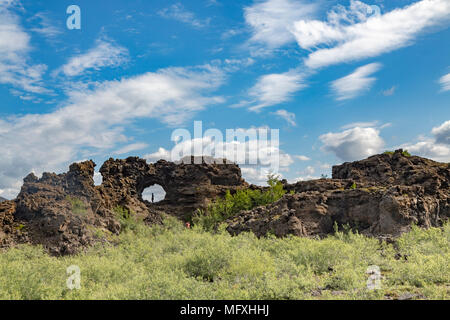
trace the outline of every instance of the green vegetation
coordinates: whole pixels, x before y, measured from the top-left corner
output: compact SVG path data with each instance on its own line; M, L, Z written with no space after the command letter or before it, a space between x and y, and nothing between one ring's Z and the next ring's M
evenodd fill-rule
M272 203L278 200L286 193L281 182L276 175L269 175L267 182L269 186L268 191L255 190L247 189L239 190L233 195L228 191L223 199L220 198L211 203L205 211L199 209L194 215L192 221L194 224L203 226L207 230L213 230L222 222L234 216L243 210L249 210L254 208Z
M321 240L293 237L278 239L271 237L258 239L250 233L232 237L219 227L216 233L211 233L198 226L189 229L173 218L168 218L163 226L148 227L136 220L117 237L116 245L98 245L79 255L58 258L49 256L40 246L23 245L0 253L0 299L374 299L397 298L406 293L413 294L415 298L450 299L450 223L443 227L426 230L414 227L411 232L402 236L395 246L351 232L340 232ZM379 266L382 274L381 288L377 290L368 290L366 269L372 265ZM81 271L81 289L69 290L66 285L67 278L66 269L72 265L79 266ZM123 219L129 222L133 215L129 215Z
M72 210L73 213L79 215L85 215L87 212L87 208L84 202L78 198L67 196L66 199L71 204Z
M354 181L353 183L350 187L350 189L355 190L357 187L357 185Z
M406 157L411 157L412 155L407 151L409 150L404 150L402 153L402 155ZM386 154L393 155L394 153L394 151L385 151L384 154Z
M113 209L114 213L121 226L121 230L124 231L135 231L139 228L142 223L142 219L138 218L135 213L124 208L120 206L117 207Z

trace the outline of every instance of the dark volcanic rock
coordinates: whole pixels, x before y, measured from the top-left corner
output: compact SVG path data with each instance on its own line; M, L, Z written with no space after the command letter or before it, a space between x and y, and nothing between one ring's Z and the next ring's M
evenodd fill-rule
M162 160L150 165L143 159L132 157L122 160L108 159L100 169L103 179L101 186L95 186L93 179L95 163L91 161L72 164L66 174L44 173L40 179L33 174L26 176L20 193L15 200L0 202L0 247L7 247L17 243L29 242L43 245L54 255L72 254L97 241L106 241L96 235L104 233L119 234L121 227L114 211L119 205L151 224L161 222L163 213L168 213L185 220L197 209L206 207L210 201L225 194L228 189L232 192L242 188L266 189L248 184L242 179L240 168L234 164L213 164L204 159L198 164L180 162L175 163ZM392 155L385 154L374 156L364 160L333 167L333 179L323 179L289 184L283 180L284 187L290 192L276 202L270 205L243 212L228 222L228 230L232 235L250 230L260 237L270 232L278 236L291 234L299 236L324 236L332 232L335 222L340 226L347 224L365 234L377 236L395 236L407 231L412 223L425 227L438 226L450 216L449 186L450 178L450 165L416 157L405 157L399 149ZM167 192L164 200L154 204L142 199L143 190L155 184L160 185Z
M91 161L72 164L68 172L63 174L44 173L39 180L34 174L27 175L21 190L15 201L16 205L15 218L24 224L32 243L42 244L54 255L72 254L78 251L80 247L86 246L94 242L95 238L94 234L97 229L104 229L117 234L119 230L112 211L102 205L102 199L98 190L94 185L93 177L95 164Z
M103 183L99 190L107 206L121 205L137 213L142 212L147 212L149 208L153 210L162 211L175 215L181 218L188 218L191 213L199 208L205 208L212 199L224 195L227 190L233 190L249 186L242 178L240 168L234 164L210 164L203 162L199 164L193 164L193 158L191 164L169 162L164 160L160 160L154 164L147 164L144 159L134 158L129 158L125 160L115 160L111 159L105 162L100 171L103 177ZM156 184L160 185L166 192L165 199L157 204L152 204L142 199L142 193L146 188Z
M380 186L405 185L409 186L414 185L423 185L425 193L433 195L441 190L449 191L450 177L450 163L440 163L427 159L416 156L405 156L402 154L403 150L398 150L393 154L383 154L370 157L367 159L350 163L345 163L341 165L333 167L333 179L349 179L361 184L368 184Z
M278 236L284 236L290 234L301 236L324 236L332 232L335 223L341 226L347 224L365 234L379 236L385 235L396 236L408 230L413 223L425 227L438 226L450 217L450 165L436 162L418 157L407 157L402 154L402 150L398 150L392 155L384 154L371 157L364 160L333 167L333 179L325 179L301 182L291 185L285 184L286 189L296 193L286 195L274 204L244 212L229 221L228 231L234 235L246 231L252 231L259 237L271 232Z
M21 239L29 242L42 244L54 255L72 254L98 240L95 234L100 230L116 234L120 232L120 225L113 210L120 206L142 218L148 223L158 223L162 221L161 211L175 214L182 218L199 208L204 208L212 199L225 194L226 190L234 190L247 185L241 176L239 167L234 164L220 165L203 163L199 164L177 164L161 160L154 164L147 164L145 160L137 158L129 158L124 160L108 159L100 169L103 179L102 185L94 186L93 176L95 164L91 161L71 164L69 172L63 174L45 173L39 180L33 173L26 177L20 193L14 201L2 202L0 208L0 239L3 247ZM143 189L158 183L167 191L166 200L157 204L152 204L142 199ZM27 237L14 236L20 228ZM22 227L15 228L19 223Z

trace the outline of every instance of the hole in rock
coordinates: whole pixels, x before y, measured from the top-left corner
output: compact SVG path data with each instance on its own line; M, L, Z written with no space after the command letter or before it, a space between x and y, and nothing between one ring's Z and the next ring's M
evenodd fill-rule
M100 172L95 172L94 175L93 180L94 178L94 185L96 186L100 186L102 184L103 180L103 178Z
M142 194L142 198L150 202L156 203L161 201L165 199L166 193L164 189L159 185L155 184L155 185L149 187L145 189L144 190ZM152 194L153 196L153 202L152 199Z

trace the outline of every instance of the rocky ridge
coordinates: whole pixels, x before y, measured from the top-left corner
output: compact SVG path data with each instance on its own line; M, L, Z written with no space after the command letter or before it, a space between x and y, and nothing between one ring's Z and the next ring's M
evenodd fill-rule
M257 188L244 181L239 167L235 164L215 164L202 158L199 164L194 164L194 158L176 163L163 160L150 164L136 156L125 159L109 159L99 168L104 182L96 187L93 179L95 163L91 161L71 164L68 172L63 174L45 173L39 179L33 174L28 175L17 198L13 200L0 202L0 246L5 247L24 242L43 245L53 255L72 254L98 241L106 241L98 234L119 234L121 227L116 209L120 207L142 219L148 224L161 223L164 214L174 215L186 221L196 209L206 208L209 202L223 195L228 190L232 193L241 188ZM392 154L377 155L364 160L333 167L333 178L300 182L293 184L284 183L284 187L290 192L273 204L243 212L228 221L228 231L232 234L250 231L261 237L271 232L278 236L294 235L301 236L324 236L332 232L335 224L341 226L347 224L365 234L376 236L396 236L408 230L413 222L423 227L438 226L450 216L449 188L450 178L450 164L436 162L418 157L407 157L399 150ZM154 204L142 199L142 194L145 189L157 183L166 191L165 200Z
M323 236L333 232L334 224L339 226L348 225L364 234L383 237L397 236L409 230L412 223L424 227L439 226L450 217L450 163L441 163L415 156L405 156L402 149L394 153L377 155L364 160L334 166L332 179L322 179L289 184L285 183L285 188L295 194L287 194L278 201L270 205L243 212L229 221L228 231L234 235L246 231L251 231L260 236L270 233L280 236L291 234L299 236Z

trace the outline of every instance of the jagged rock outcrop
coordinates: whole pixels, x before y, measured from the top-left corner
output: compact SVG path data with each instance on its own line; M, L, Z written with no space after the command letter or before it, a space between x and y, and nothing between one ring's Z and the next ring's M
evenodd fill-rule
M33 173L26 177L20 193L15 200L0 202L0 247L26 242L44 245L50 253L57 255L72 254L98 241L106 241L98 234L119 234L121 227L115 208L121 207L143 219L149 224L161 223L163 213L172 214L186 221L196 209L206 208L210 201L225 194L227 190L234 192L240 188L265 188L248 185L242 178L240 168L234 164L215 164L202 158L198 165L193 157L177 163L160 160L152 165L136 156L121 160L109 159L99 168L104 182L96 187L93 179L95 163L91 161L71 164L68 172L63 174L45 173L38 179ZM323 179L289 184L283 180L284 187L290 192L273 204L242 212L228 222L228 230L232 235L250 230L260 237L270 232L278 236L291 234L299 236L324 236L332 232L335 222L340 226L347 224L365 234L377 236L395 236L407 231L412 223L425 227L438 226L450 217L450 164L440 163L418 157L407 157L400 149L393 154L377 155L364 160L333 167L333 179ZM157 183L166 191L165 200L154 204L142 199L142 194L145 189Z
M188 161L177 163L161 160L153 164L147 164L144 159L134 158L129 158L125 160L118 160L110 159L104 163L100 170L103 177L103 183L99 189L107 207L121 205L137 213L151 211L162 211L175 215L186 220L197 208L205 208L212 199L225 194L227 190L233 191L239 188L249 187L242 177L240 169L236 164L213 164L203 161L198 164L194 163L193 157ZM142 193L146 188L156 184L160 185L166 193L165 199L155 204L142 200Z
M8 200L2 197L0 197L0 202L3 202Z
M332 232L335 223L341 226L347 224L365 234L379 236L396 236L408 230L413 222L423 227L438 226L450 217L450 164L440 163L414 156L409 157L404 155L402 150L398 150L393 154L385 154L374 156L364 160L333 167L333 179L325 179L301 182L291 185L285 184L286 189L296 193L286 195L274 204L244 212L229 221L228 232L235 234L250 230L260 237L270 232L280 237L290 234L301 236L323 236Z
M150 223L158 223L162 221L161 212L171 213L183 218L198 208L204 208L212 199L225 194L226 191L248 186L242 178L239 167L234 164L221 165L204 163L196 164L173 163L161 160L154 164L147 164L145 160L134 157L122 160L110 159L104 163L100 170L104 180L100 186L95 186L93 178L95 163L91 161L72 164L66 174L44 173L40 179L33 174L27 176L17 198L13 201L2 202L0 208L0 240L3 247L15 242L29 242L43 245L54 255L72 254L93 243L101 240L96 236L100 231L115 234L120 233L120 225L114 209L119 206ZM161 185L166 191L166 200L154 205L142 199L144 189L155 184Z

